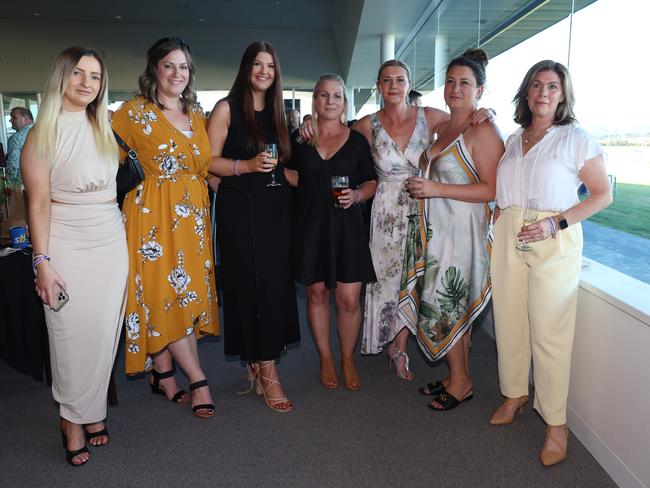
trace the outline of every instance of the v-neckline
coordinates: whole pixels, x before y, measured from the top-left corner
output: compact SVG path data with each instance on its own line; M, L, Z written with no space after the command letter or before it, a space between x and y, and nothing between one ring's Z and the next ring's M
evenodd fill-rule
M169 119L168 119L161 108L154 104L160 115L159 116L163 121L163 123L171 129L173 133L181 134L183 138L191 144L193 139L185 135L183 131L175 127ZM190 131L194 131L194 126L191 115L191 109L187 114Z
M375 115L375 118L390 140L393 146L404 156L405 156L408 149L411 144L412 140L417 128L420 115L420 108L417 108L417 111L414 125L409 138L406 145L403 150L395 141L382 122L377 112Z
M332 160L335 156L337 156L346 145L350 139L351 137L352 130L348 128L348 133L346 138L342 145L328 158L324 158L320 152L317 147L314 147L319 157L323 162L327 162Z

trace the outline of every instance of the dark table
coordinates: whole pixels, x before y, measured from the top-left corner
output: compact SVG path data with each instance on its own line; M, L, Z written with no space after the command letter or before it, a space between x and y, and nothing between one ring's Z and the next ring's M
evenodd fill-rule
M44 380L44 364L49 363L47 337L44 318L43 305L34 288L34 276L31 266L31 253L20 251L0 258L0 357L18 372L29 375L39 382Z
M0 358L17 371L30 376L38 381L47 380L47 384L51 386L51 378L48 337L42 302L34 290L34 274L32 270L32 250L28 252L19 251L0 258ZM113 373L109 385L108 395L109 405L114 406L118 403Z

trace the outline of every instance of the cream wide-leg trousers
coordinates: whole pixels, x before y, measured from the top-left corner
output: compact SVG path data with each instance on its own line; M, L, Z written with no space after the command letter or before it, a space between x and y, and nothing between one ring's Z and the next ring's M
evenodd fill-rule
M534 406L548 425L562 425L566 423L566 409L568 393L583 239L580 223L557 232L556 240L550 237L542 241L531 243L532 252L523 252L516 249L517 235L523 223L522 209L512 207L503 210L493 229L494 240L491 261L492 292L500 388L503 395L511 399L528 395L530 366L532 357L535 391ZM549 212L540 212L539 220L553 214Z
M48 331L52 373L52 390L54 399L60 404L60 416L76 424L90 424L106 419L108 385L119 341L126 302L126 288L128 273L128 255L124 225L117 203L99 204L52 204L49 244L52 265L66 283L70 301L59 311L54 313L45 305L45 317Z

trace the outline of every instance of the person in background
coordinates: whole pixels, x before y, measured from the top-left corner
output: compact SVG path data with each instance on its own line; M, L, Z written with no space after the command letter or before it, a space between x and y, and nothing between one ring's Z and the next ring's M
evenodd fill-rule
M146 178L125 197L123 205L130 256L129 289L126 316L126 372L130 375L151 370L151 391L177 403L191 403L194 415L200 418L211 418L215 412L206 377L199 360L196 338L219 334L219 321L215 282L208 194L206 181L211 154L203 112L197 101L194 87L195 73L189 46L182 38L168 37L156 41L147 52L145 69L139 79L140 95L124 103L112 116L113 129L139 157ZM178 387L173 372L174 361L179 365L189 380L191 396Z
M320 77L313 90L312 110L315 134L309 141L294 142L292 149L292 168L297 170L299 177L293 208L293 248L295 279L307 287L307 312L320 358L320 381L323 386L331 389L337 387L338 381L330 344L330 293L334 293L337 311L337 323L341 352L341 367L345 386L351 390L358 390L361 385L354 362L354 353L359 333L361 317L360 306L361 284L375 280L371 257L360 204L374 195L377 184L368 142L361 134L348 128L345 119L348 107L345 84L339 75L327 74ZM331 179L335 176L347 176L349 188L343 190L336 203L333 199Z
M408 268L402 283L399 306L401 315L407 320L417 322L417 340L424 354L432 361L446 358L450 375L442 381L435 381L420 389L421 393L435 397L429 406L435 410L448 410L473 397L473 384L469 367L469 349L472 324L490 302L489 265L491 238L489 231L491 211L488 203L494 199L496 184L496 170L504 148L499 132L489 120L471 128L469 123L485 87L487 55L482 49L468 49L460 56L452 60L447 67L444 91L444 98L452 117L434 129L438 139L422 154L420 165L425 177L410 177L407 187L412 198L423 199L423 211L415 211L416 217L410 220L406 248Z
M296 109L290 109L286 111L287 124L289 133L290 135L299 128L301 120L301 116L300 112Z
M422 94L418 91L414 90L410 90L408 96L408 104L413 106L420 107L422 106Z
M516 106L514 119L521 127L508 138L505 152L497 171L496 204L491 272L500 388L506 399L489 420L492 425L510 424L517 410L521 412L528 399L530 365L532 357L535 391L534 407L546 423L546 438L540 453L541 462L547 467L566 459L568 436L566 414L583 240L580 222L608 206L612 198L603 158L603 151L592 135L577 125L574 113L574 93L569 72L565 66L551 60L537 62L528 70L513 100ZM580 202L576 193L582 182L587 186L588 196ZM535 221L525 226L524 220Z
M26 216L25 201L23 195L23 183L20 170L20 156L28 133L34 125L34 119L32 113L29 109L22 107L14 107L10 113L10 120L12 127L16 132L8 139L7 144L6 166L7 186L11 191L9 198L9 218L16 220L24 220Z
M118 167L118 151L107 116L108 78L104 61L95 50L72 46L61 52L55 59L44 93L38 121L27 137L21 161L22 173L29 198L29 209L36 291L44 304L52 368L52 394L59 407L61 432L67 460L73 467L86 463L90 456L86 443L96 446L108 444L109 436L105 425L108 387L123 320L128 267L128 259L124 226L116 200L116 174Z
M222 178L217 196L216 215L220 254L222 260L225 333L224 347L226 355L238 355L247 362L248 378L271 410L282 413L292 411L293 404L286 396L279 379L276 362L287 345L300 340L295 289L291 269L290 242L291 189L285 175L289 174L295 185L295 179L282 163L291 159L291 145L286 123L282 93L281 71L277 52L267 41L251 43L244 51L237 76L227 98L218 102L211 113L208 129L212 151L211 173Z

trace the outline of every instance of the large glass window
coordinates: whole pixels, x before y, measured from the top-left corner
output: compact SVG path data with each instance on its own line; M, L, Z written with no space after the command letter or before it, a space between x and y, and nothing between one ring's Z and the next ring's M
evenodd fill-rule
M606 167L614 193L614 204L583 223L585 240L584 255L650 284L650 121L647 117L646 80L650 79L650 66L645 62L639 40L650 15L650 2L643 0L598 0L571 15L569 3L562 20L491 59L487 71L488 84L480 105L494 108L498 114L496 122L505 138L517 128L512 118L514 108L511 101L526 71L536 62L543 59L553 59L567 65L571 72L576 94L576 113L581 125L596 136L606 153ZM430 72L425 78L415 79L422 84L416 86L421 91L431 90L422 98L426 105L444 108L442 91L435 80L435 70L440 64L433 57L429 63ZM447 9L434 24L432 19L428 35L440 37L448 46L444 49L434 49L437 56L448 53L443 65L462 50L450 46L452 32L445 34L445 20L453 14ZM482 46L490 52L496 41L489 38L490 18L478 21L475 40L467 39L466 45L476 45L479 39L487 43ZM407 52L411 60L415 59L423 66L418 46ZM467 18L476 19L480 14L467 12ZM513 16L519 14L513 4Z

